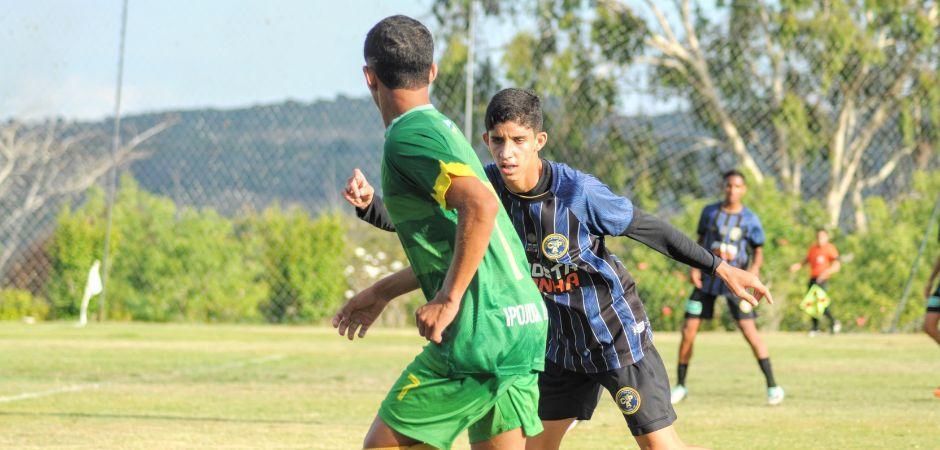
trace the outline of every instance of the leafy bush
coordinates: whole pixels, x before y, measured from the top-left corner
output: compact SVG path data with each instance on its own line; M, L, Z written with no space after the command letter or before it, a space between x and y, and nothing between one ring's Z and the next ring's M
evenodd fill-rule
M28 316L38 320L44 319L47 315L49 311L49 307L45 300L34 296L29 291L16 289L5 289L0 291L0 320L18 320Z
M325 214L317 220L312 220L305 211L297 208L285 210L275 205L259 215L251 215L240 224L239 233L256 250L262 271L261 278L268 286L268 294L260 305L260 310L269 322L313 322L331 316L339 306L348 284L342 272L345 262L349 256L346 251L344 218L337 213Z
M934 173L916 173L912 192L891 204L876 196L869 197L864 203L871 231L846 234L839 230L831 232L832 241L846 258L841 271L832 277L828 291L833 298L832 311L848 330L882 330L889 325L900 299L928 222L940 185L940 178ZM805 292L808 275L806 269L796 274L788 273L789 264L802 260L815 237L815 229L824 224L826 217L819 202L801 200L769 186L752 186L744 203L759 215L767 235L761 279L770 287L776 301L774 306L760 306L759 324L767 329L808 330L809 317L797 307ZM614 252L620 256L636 279L639 292L656 330L676 330L681 326L685 300L692 291L687 268L638 243L623 239L609 241ZM923 313L924 304L921 293L939 249L934 234L930 234L925 254L915 274L910 299L901 317L901 325L914 323ZM697 221L702 207L713 200L687 200L681 212L669 218L670 222L694 238ZM724 301L716 303L716 320L705 328L734 328L724 310Z
M108 296L108 318L156 321L184 320L189 321L226 321L259 319L258 303L267 296L267 286L260 281L261 267L249 260L243 244L236 236L231 222L210 210L178 209L171 201L140 190L130 177L122 179L113 213L112 249ZM53 307L53 316L58 318L73 317L77 314L87 271L102 249L106 219L102 192L92 191L84 205L74 211L66 208L62 213L49 250L53 268L47 288ZM91 310L98 308L98 302L93 302Z

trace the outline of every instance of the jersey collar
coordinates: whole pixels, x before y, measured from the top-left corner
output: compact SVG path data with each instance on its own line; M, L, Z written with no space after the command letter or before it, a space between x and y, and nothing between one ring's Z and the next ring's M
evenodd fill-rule
M431 104L427 104L423 105L417 106L409 110L392 120L387 128L385 133L386 137L391 129L400 121L407 116L413 113L421 111L430 110L434 109L434 106Z

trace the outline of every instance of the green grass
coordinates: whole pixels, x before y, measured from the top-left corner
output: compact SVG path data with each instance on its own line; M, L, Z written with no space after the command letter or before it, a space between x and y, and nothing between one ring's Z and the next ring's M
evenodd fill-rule
M420 349L421 340L413 330L373 330L367 340L350 343L324 328L131 324L95 325L82 330L63 323L32 325L0 323L0 441L1 448L276 448L357 449L383 396L400 371ZM778 380L787 389L787 400L780 407L767 407L761 374L744 341L735 333L716 332L700 334L689 376L690 397L678 407L677 429L687 442L718 448L937 448L940 402L931 392L940 382L940 351L923 335L844 335L811 339L801 334L766 334ZM622 419L609 397L603 398L593 421L578 425L565 440L564 449L604 449L633 447ZM672 377L678 335L659 333L655 340ZM74 390L11 400L15 396L66 388ZM468 448L464 437L454 448Z

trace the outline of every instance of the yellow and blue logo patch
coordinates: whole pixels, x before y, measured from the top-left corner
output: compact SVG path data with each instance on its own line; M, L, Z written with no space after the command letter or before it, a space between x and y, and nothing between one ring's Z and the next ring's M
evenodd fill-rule
M635 388L631 387L623 387L617 391L615 398L618 406L624 415L631 415L636 413L640 409L641 403L641 396Z
M562 258L568 251L569 241L565 236L557 233L552 233L544 238L542 244L542 252L548 259L555 260Z

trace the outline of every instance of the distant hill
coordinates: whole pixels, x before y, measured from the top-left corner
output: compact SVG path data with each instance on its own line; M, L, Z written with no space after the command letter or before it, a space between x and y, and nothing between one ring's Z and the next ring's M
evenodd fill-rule
M276 200L283 204L296 204L315 210L337 201L337 192L354 167L360 167L374 178L378 176L384 128L371 99L354 99L342 97L335 100L301 103L290 101L278 104L230 110L205 109L131 116L123 119L128 128L142 130L169 117L179 118L175 126L148 141L143 147L153 155L132 165L131 172L145 189L170 197L182 204L213 207L223 212L231 213L245 206L262 207Z
M311 211L342 204L338 192L353 168L360 167L377 186L384 130L378 113L370 98L340 98L304 103L294 101L229 110L206 109L133 115L123 118L125 133L129 136L132 130L143 130L168 117L176 118L178 123L141 146L152 154L129 167L133 175L147 190L173 198L179 204L214 208L229 215L245 207L261 208L276 201L284 205L297 204ZM708 136L710 132L698 126L690 114L680 112L647 117L611 117L611 121L625 136L647 128L656 143L656 160L666 162L655 176L677 178L680 184L693 182L698 186L690 192L709 192L717 182L718 168L734 167L734 159L727 151L692 149L692 142L675 136ZM805 175L805 188L817 194L826 185L828 175L823 164L808 164ZM903 176L896 182L880 187L877 193L891 196L904 189ZM877 166L892 152L886 148L866 164ZM108 129L110 122L85 123L88 128ZM623 161L633 171L643 164L638 161ZM766 171L774 170L766 158L761 164ZM695 171L695 180L689 180L690 170ZM486 155L481 147L477 153ZM908 166L899 172L912 170Z

